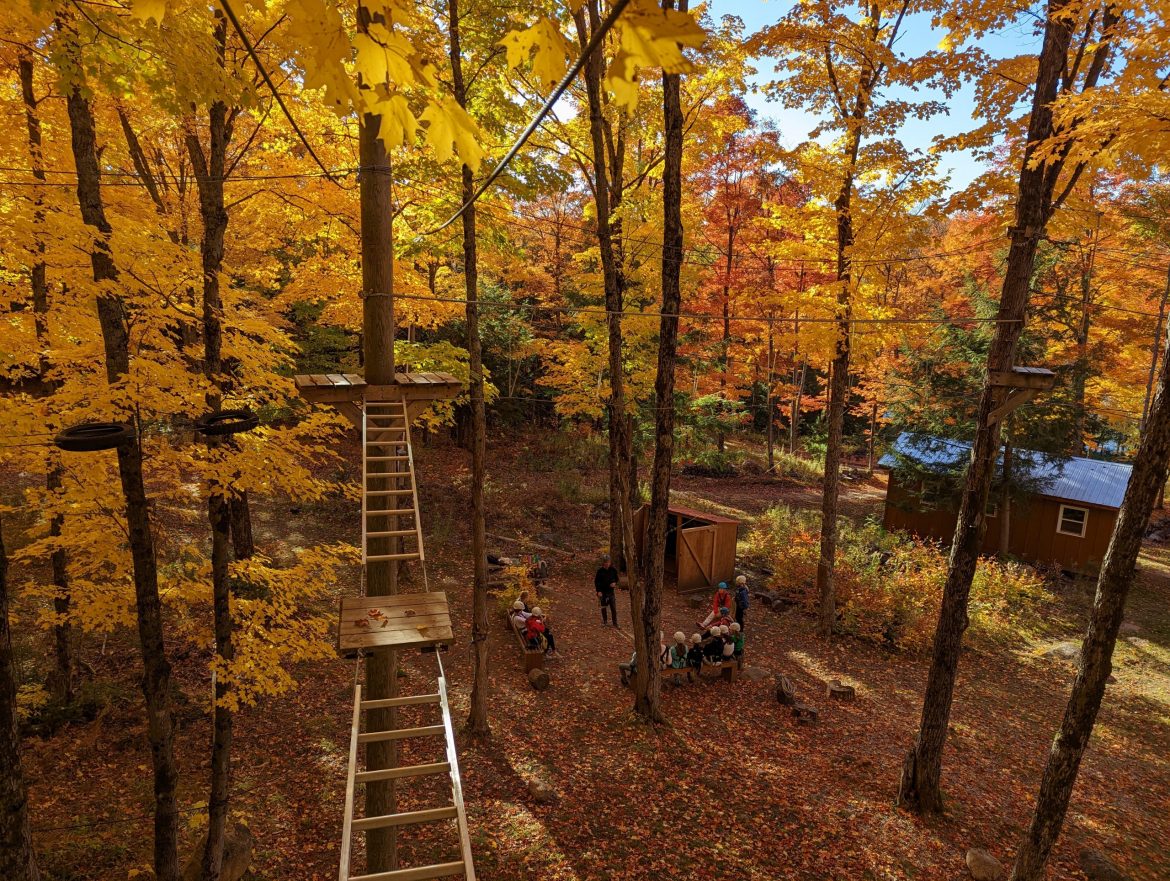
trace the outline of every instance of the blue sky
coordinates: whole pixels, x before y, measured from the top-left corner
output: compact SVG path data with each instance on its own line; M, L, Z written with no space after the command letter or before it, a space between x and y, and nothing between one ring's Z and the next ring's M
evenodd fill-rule
M926 149L936 135L953 135L975 127L977 121L973 119L974 95L972 87L967 84L950 101L949 114L926 121L911 120L901 132L906 146ZM793 4L788 0L770 2L762 0L709 0L710 15L717 20L724 15L731 14L741 17L749 34L777 21ZM815 117L802 111L789 109L776 102L766 100L761 93L747 96L748 103L763 117L774 121L786 146L794 146L807 138L816 121ZM995 56L1009 56L1038 51L1039 37L1026 22L990 36L983 43L983 48ZM916 54L936 48L943 34L931 29L929 16L919 15L909 17L896 47L905 54ZM959 153L944 156L939 168L950 175L951 189L962 189L982 171L981 165L970 155ZM759 59L755 64L760 72L753 78L758 85L773 79L771 62Z

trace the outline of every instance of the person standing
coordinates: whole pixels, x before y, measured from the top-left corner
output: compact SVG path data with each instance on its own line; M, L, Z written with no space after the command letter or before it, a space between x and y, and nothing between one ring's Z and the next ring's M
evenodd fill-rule
M602 563L595 575L595 588L599 602L603 626L607 625L607 608L612 615L612 622L614 627L620 629L618 621L616 606L616 590L619 580L619 574L617 569L613 564L610 555L606 554L602 559Z
M735 618L741 630L746 629L745 618L747 610L749 606L749 594L746 576L740 575L736 577L735 610Z

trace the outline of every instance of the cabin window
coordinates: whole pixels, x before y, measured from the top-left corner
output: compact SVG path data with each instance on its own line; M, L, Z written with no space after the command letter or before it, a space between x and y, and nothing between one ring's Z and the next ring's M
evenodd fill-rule
M944 498L943 487L943 481L935 479L924 479L922 482L921 497L921 501L923 509L934 509L939 507Z
M1088 510L1084 508L1062 505L1061 504L1058 517L1057 532L1061 534L1077 537L1084 537L1087 525Z

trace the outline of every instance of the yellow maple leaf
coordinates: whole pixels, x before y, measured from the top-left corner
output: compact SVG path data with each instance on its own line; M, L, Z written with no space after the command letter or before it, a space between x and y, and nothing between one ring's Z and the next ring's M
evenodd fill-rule
M160 25L166 13L166 0L133 0L131 8L131 17L141 21L152 19Z
M401 93L394 93L388 97L373 102L370 112L377 113L380 117L379 136L387 150L410 144L415 138L418 127L418 121L410 110L405 98Z
M479 145L479 130L474 120L450 97L439 103L430 103L422 114L422 121L427 124L426 139L440 161L446 161L455 155L474 171L478 170L484 152Z
M506 48L508 65L515 68L532 56L532 71L537 78L545 87L554 85L563 77L573 53L572 47L560 32L556 24L546 17L541 17L530 27L521 31L511 31L499 44Z

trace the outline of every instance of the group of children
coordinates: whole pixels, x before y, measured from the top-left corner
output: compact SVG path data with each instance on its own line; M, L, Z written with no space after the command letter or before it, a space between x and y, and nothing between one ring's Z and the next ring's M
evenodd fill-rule
M728 609L723 606L721 616L713 621L708 628L701 633L694 633L688 639L683 631L677 631L673 636L673 642L669 647L665 643L665 634L660 632L659 668L663 670L672 669L680 671L691 669L698 675L704 664L722 664L729 661L738 662L744 654L745 638L742 626L728 617ZM619 665L623 685L627 683L637 670L637 653L635 652L628 663Z
M512 624L523 637L529 650L542 650L551 657L559 657L555 645L555 638L540 607L529 607L527 591L523 591L513 603L511 615Z

